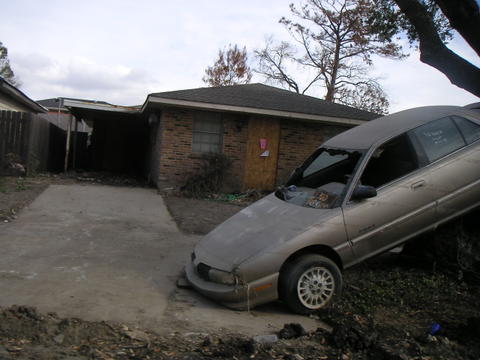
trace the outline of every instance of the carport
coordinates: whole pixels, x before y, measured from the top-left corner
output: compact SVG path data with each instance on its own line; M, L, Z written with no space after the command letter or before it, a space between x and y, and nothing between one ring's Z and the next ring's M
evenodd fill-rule
M149 130L148 119L144 118L137 107L118 106L102 102L65 99L64 106L69 109L74 118L67 135L67 149L70 149L70 170L82 170L103 171L134 176L147 177L149 169ZM93 130L83 137L77 129L83 119Z

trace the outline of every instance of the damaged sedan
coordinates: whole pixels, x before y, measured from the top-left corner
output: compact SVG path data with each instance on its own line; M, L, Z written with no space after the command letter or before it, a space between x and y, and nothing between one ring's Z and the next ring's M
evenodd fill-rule
M462 107L446 106L434 106L411 109L377 119L349 130L327 141L293 172L287 183L276 191L239 212L204 237L195 248L186 267L187 278L194 288L205 295L235 309L248 309L280 298L294 312L306 314L329 305L342 291L342 271L364 260L393 248L422 233L434 230L441 224L465 214L480 205L480 113Z

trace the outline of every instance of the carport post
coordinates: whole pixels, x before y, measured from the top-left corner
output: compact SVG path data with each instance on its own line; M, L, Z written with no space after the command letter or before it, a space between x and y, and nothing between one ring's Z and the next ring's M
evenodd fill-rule
M77 147L77 143L78 125L78 119L75 115L75 129L73 143L73 151L72 166L73 170L76 170L76 163Z
M69 148L70 150L70 139L72 123L72 115L70 115L68 124L67 129L66 147L64 163L64 172L67 172L68 170Z

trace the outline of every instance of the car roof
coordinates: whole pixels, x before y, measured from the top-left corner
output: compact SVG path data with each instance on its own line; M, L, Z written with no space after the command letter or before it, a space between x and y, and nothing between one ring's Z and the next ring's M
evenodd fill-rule
M426 106L405 110L373 120L348 130L328 140L324 145L326 147L364 150L369 148L378 142L388 139L436 119L452 115L468 116L480 120L478 113L460 106Z

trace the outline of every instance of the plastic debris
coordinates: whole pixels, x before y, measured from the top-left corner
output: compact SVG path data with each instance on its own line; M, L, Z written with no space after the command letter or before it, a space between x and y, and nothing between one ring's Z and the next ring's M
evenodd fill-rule
M436 323L432 323L430 326L429 330L429 334L431 335L435 335L441 328L440 324Z
M269 334L265 335L260 335L253 337L253 340L255 343L266 344L274 343L278 341L278 336L274 334Z

